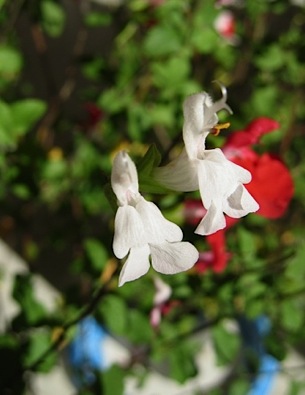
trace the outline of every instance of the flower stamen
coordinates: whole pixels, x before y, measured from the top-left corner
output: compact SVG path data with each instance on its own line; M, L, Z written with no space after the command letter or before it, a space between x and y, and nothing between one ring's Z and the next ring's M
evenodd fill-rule
M228 122L224 123L218 124L213 127L213 131L212 134L216 136L218 136L220 134L221 130L226 129L230 127L230 122Z

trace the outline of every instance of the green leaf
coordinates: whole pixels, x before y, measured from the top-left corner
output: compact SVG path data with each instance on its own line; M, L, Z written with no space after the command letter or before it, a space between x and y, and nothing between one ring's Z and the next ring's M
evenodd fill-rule
M304 381L302 382L294 381L290 381L289 395L302 395L304 387Z
M106 326L109 331L117 335L126 335L127 321L129 313L126 305L123 299L115 295L107 295L103 300L99 308L99 313L101 314Z
M181 47L181 42L179 36L175 30L166 26L158 25L151 29L150 29L144 41L144 52L149 56L155 57L168 55L176 53Z
M39 120L46 110L46 103L41 100L37 99L26 99L24 100L18 101L12 104L11 109L12 115L14 122L14 131L17 135L21 135L27 131Z
M224 365L229 363L233 361L237 354L240 344L240 340L236 334L228 331L222 323L217 324L212 330L212 335L215 347L217 354L217 360L220 365Z
M195 349L194 345L186 342L182 343L174 345L176 346L170 351L169 355L170 371L170 376L174 379L180 383L184 383L188 379L195 376L197 372L196 366L194 360Z
M144 133L151 125L151 120L148 113L143 105L133 100L128 105L128 133L131 139L134 140L143 141Z
M24 184L15 184L12 189L14 195L21 199L27 199L29 198L31 194L29 188Z
M128 313L128 327L129 331L127 335L129 340L137 344L142 343L146 344L151 342L153 336L153 332L147 315L140 311L135 309L130 309Z
M6 103L4 101L0 100L0 146L13 146L15 143L15 139L13 135L12 136L13 124L13 118L11 113L10 106Z
M302 314L300 314L301 306L298 306L297 301L293 300L284 300L281 305L281 320L283 327L289 331L294 332L298 331L303 325L304 323L304 318Z
M139 175L139 180L140 188L142 192L150 193L154 193L161 194L169 192L169 190L157 182L153 177L152 173L154 168L155 168L160 164L161 160L161 156L158 150L154 144L152 144L140 161L137 163L137 167Z
M9 104L6 103L0 99L0 145L11 147L15 146L20 136L29 130L42 115L46 109L46 105L43 101L36 99L25 99Z
M7 79L11 79L15 77L21 70L23 63L22 57L18 51L13 47L5 44L1 44L3 45L0 45L0 76L5 78Z
M121 110L127 106L132 98L131 97L128 93L118 88L111 88L107 90L106 90L102 93L98 99L98 105L103 109L108 112L112 113L112 114L120 112Z
M229 391L229 395L244 395L248 393L250 384L249 385L249 381L245 379L240 379L236 378L233 383L230 387Z
M100 79L102 70L103 70L105 62L104 61L101 57L97 57L87 62L82 66L82 71L86 78L96 81Z
M160 184L160 183L153 179L151 175L141 175L139 178L140 189L142 193L162 194L170 193L171 191Z
M263 71L268 71L272 72L276 71L284 66L286 62L286 51L282 49L278 43L277 43L270 45L264 53L256 58L256 63L259 68Z
M149 6L149 2L148 4L147 0L132 0L128 2L128 5L131 11L133 12L137 12L141 11L145 9Z
M101 374L101 379L103 391L103 395L123 395L124 391L124 378L125 374L124 370L120 367L114 364L111 368L105 371Z
M247 316L248 317L253 319L264 313L266 310L266 303L264 299L264 297L262 294L261 298L260 298L246 302L245 312Z
M45 30L49 35L53 37L57 37L61 35L63 31L66 17L65 18L65 13L63 7L59 4L51 0L43 0L41 3L42 22Z
M38 325L42 320L46 318L47 313L45 309L41 303L37 301L34 292L31 274L25 275L16 275L13 291L13 296L15 300L19 303L21 311L18 316L14 319L13 324L14 327L20 327Z
M158 126L166 126L164 127L170 128L174 125L175 121L175 118L172 107L169 105L156 103L148 109L152 124Z
M274 333L270 333L265 339L264 342L265 346L269 353L277 359L281 361L283 361L287 355L288 351L288 346L289 348L288 342L279 341L279 337L274 335Z
M238 230L238 236L237 236L239 244L241 254L242 254L243 259L249 260L255 255L256 249L256 244L254 240L254 236L252 233L241 227L239 227Z
M150 175L153 169L159 165L161 161L161 155L158 150L155 144L152 144L147 151L140 161L137 164L138 173L141 175L141 174L146 175Z
M93 268L98 271L102 271L105 266L108 259L108 254L107 250L101 242L96 239L88 238L89 239L85 239L84 244L85 250L89 258Z
M280 94L277 85L268 85L263 87L258 87L253 93L250 101L245 104L245 106L250 117L254 113L271 117L275 115L273 114L278 111L278 98Z
M186 57L178 57L174 56L176 57L172 57L167 61L157 62L152 64L152 73L154 82L156 86L163 89L170 88L177 92L181 91L181 88L184 82L187 80L190 73L190 60Z
M292 257L289 261L287 265L287 268L285 272L286 275L297 283L302 283L303 285L303 280L305 273L305 267L304 263L305 259L305 243L301 242L297 247L295 256Z
M85 24L90 27L108 26L111 23L112 19L111 15L108 13L106 13L93 11L86 14L85 19Z
M214 52L216 47L217 47L217 42L219 41L219 37L215 30L211 28L207 27L205 27L200 30L196 30L191 38L191 41L195 48L197 50L201 53L206 54L212 53Z
M50 346L52 341L50 332L43 329L44 330L36 330L30 334L28 341L27 350L23 362L25 366L29 366L37 361L37 360ZM50 353L42 362L42 363L38 365L36 371L46 373L50 371L54 365L57 358L55 353Z

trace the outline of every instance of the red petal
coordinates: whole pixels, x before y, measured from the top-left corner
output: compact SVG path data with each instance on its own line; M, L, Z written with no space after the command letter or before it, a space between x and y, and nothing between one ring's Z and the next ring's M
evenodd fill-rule
M196 263L195 268L198 273L203 273L207 270L210 269L215 272L218 273L222 272L226 267L228 261L231 255L226 252L225 231L222 229L213 234L206 237L206 240L211 247L211 251L204 252L200 253L198 262Z
M257 213L258 214L266 218L272 219L281 217L285 212L294 192L293 180L285 164L279 159L274 157L269 154L265 154L257 158L256 164L252 163L248 167L246 161L238 161L241 165L251 171L252 175L252 181L247 186L248 190L261 206Z
M262 135L266 134L274 130L279 128L279 123L274 120L265 117L261 117L254 120L242 131L238 131L231 134L226 141L225 148L236 148L247 147L257 143Z

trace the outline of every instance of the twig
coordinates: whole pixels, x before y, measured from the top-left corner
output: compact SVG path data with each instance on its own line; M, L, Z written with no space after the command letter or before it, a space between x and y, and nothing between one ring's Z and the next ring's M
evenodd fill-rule
M108 282L104 284L99 288L97 290L88 304L72 319L63 324L61 328L61 332L53 343L51 343L49 347L33 362L29 366L24 367L23 371L32 371L38 368L41 363L50 355L58 350L59 347L62 343L66 336L67 332L70 328L74 326L84 318L93 312L100 301L101 298L105 293L110 282L112 277L108 281Z

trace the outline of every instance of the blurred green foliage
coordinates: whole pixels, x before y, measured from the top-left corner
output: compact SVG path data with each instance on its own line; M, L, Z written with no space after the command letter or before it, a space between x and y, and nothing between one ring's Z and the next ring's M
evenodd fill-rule
M115 8L101 6L92 2L80 1L69 8L67 2L51 0L13 2L2 0L0 4L0 200L0 235L29 261L29 274L16 276L12 296L21 310L0 338L0 361L8 376L0 381L5 394L22 394L26 386L22 373L31 369L46 372L56 363L55 353L48 355L38 366L34 364L54 342L52 335L58 326L75 319L99 289L103 291L94 311L89 309L112 335L125 337L133 356L141 346L144 351L140 362L147 367L151 361L166 364L168 375L181 384L198 373L195 358L198 347L191 337L201 325L210 327L218 361L230 365L242 347L239 335L226 330L224 318L234 320L240 314L253 318L265 313L272 321L272 331L266 342L267 350L282 361L290 348L304 345L304 260L305 122L304 9L284 0L267 1L253 0L226 7L235 17L235 42L223 37L215 27L215 20L225 8L216 6L213 0L199 1L164 0L160 6L149 0L130 0ZM111 160L117 149L127 149L138 164L141 191L153 197L168 218L175 218L183 225L182 196L166 195L167 191L150 178L152 168L172 157L181 147L182 103L186 95L203 90L219 95L214 80L222 81L228 88L228 102L234 113L230 118L233 130L244 128L251 120L264 115L276 119L281 125L280 130L264 137L258 151L278 154L286 163L295 181L295 196L283 219L270 221L251 215L227 232L227 245L233 256L222 274L189 272L163 278L172 288L171 300L178 303L163 317L158 331L151 328L150 318L155 290L152 271L144 278L117 289L117 279L121 263L115 261L111 249L115 198L109 189ZM96 372L96 389L79 389L79 394L123 394L124 378L133 373L136 357L127 367L114 366L102 374ZM37 271L47 275L53 270L49 280L62 291L62 300L51 315L35 297L32 278ZM249 385L248 378L239 366L232 383L210 394L245 394ZM195 236L187 225L183 233L202 250L208 249L205 239ZM291 394L299 394L302 388L301 383L291 383ZM208 141L211 147L218 146L220 140L211 136Z

